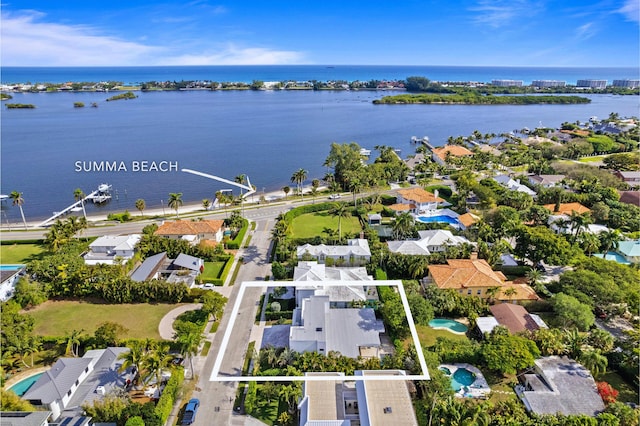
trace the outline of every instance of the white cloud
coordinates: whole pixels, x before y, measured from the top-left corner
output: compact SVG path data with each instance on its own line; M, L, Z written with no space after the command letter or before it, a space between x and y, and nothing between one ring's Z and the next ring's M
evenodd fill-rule
M618 12L626 16L627 20L631 21L640 22L640 2L637 0L626 0L622 8L619 9Z
M76 26L37 22L43 15L32 11L18 15L2 14L2 38L1 42L2 52L2 63L6 66L77 66L136 65L141 57L149 57L162 50L154 47L119 39L115 37L102 35L96 29L86 26Z
M168 58L165 62L166 65L265 65L288 64L303 64L308 62L304 60L304 55L299 52L293 51L275 50L264 48L247 47L243 48L230 44L223 48L214 52L205 52L201 54L186 54Z
M520 18L529 18L537 12L540 6L527 0L479 0L476 6L469 9L473 12L478 12L473 18L475 23L485 26L489 26L495 28L502 27L513 23Z
M585 40L590 38L594 36L597 32L592 22L587 23L580 26L576 29L576 37L580 40Z
M124 66L147 65L250 65L295 64L305 63L304 56L301 52L273 49L266 47L240 46L230 42L222 45L215 51L211 51L212 44L208 43L206 48L194 47L192 51L185 53L184 44L173 46L164 45L160 46L130 41L109 35L105 35L98 29L90 26L76 25L67 25L43 22L44 15L35 11L23 11L19 14L2 13L2 35L0 43L3 66Z

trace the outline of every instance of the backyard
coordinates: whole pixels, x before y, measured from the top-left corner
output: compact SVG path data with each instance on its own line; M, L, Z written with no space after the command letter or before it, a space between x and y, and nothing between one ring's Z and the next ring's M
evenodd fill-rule
M221 274L226 262L222 262L218 261L219 262L204 262L204 269L202 273L198 276L198 280L204 282L212 282L217 279L221 278Z
M99 304L77 301L48 301L26 312L35 319L35 333L44 336L62 336L74 330L82 329L84 334L92 335L99 325L107 321L116 322L129 330L123 338L147 338L160 339L158 325L162 317L180 304Z

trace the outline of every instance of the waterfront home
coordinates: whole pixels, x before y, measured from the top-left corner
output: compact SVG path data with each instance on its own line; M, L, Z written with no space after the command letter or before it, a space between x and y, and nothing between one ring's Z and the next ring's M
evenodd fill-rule
M130 349L123 347L111 347L104 349L88 350L82 358L61 358L34 383L21 398L33 405L51 411L51 417L55 420L63 414L67 416L82 415L82 405L104 397L104 395L125 387L127 380L131 381L135 374L131 371L119 372L124 360L119 358L120 354L126 353Z
M367 239L351 239L347 241L347 245L340 245L332 246L323 244L317 245L306 244L297 247L297 258L303 260L315 260L319 263L328 263L331 265L341 266L346 265L352 266L363 265L369 262L371 258L371 253Z
M344 373L338 372L307 372L304 377L314 377L321 376L327 380L304 380L302 399L299 401L300 426L327 425L353 425L357 424L362 426L389 425L418 426L411 398L411 394L408 381L400 380L368 380L344 381ZM401 370L355 370L355 376L406 376L405 372Z
M445 146L434 148L432 151L432 159L438 164L443 166L447 164L447 159L450 157L469 157L473 155L473 152L466 148L462 146L458 145L445 145Z
M166 251L149 257L131 273L130 277L133 281L140 282L155 279L162 279L172 283L182 283L191 288L196 282L196 278L204 269L204 262L202 259L181 253L174 259L168 259Z
M289 333L289 348L297 352L316 352L325 355L332 351L338 352L345 356L352 358L362 357L367 358L380 356L380 334L385 331L382 321L377 319L374 310L370 308L331 308L330 296L324 295L313 295L302 300L302 304L294 310L292 324Z
M561 181L565 178L565 175L533 175L528 177L529 181L532 185L539 185L545 188L549 188L561 185Z
M472 244L469 240L461 236L453 235L451 231L447 230L422 230L418 232L419 236L419 240L387 241L390 252L395 253L411 255L429 255L433 253L445 252L448 246L457 246L465 244Z
M192 244L196 245L205 240L217 243L221 242L223 238L224 224L224 220L205 220L197 221L177 220L175 221L165 222L155 231L155 235L171 239L180 239L188 241Z
M519 284L508 281L505 275L499 271L494 271L484 259L448 259L446 265L433 264L428 267L428 276L422 280L424 285L434 285L441 289L451 289L464 296L476 296L488 300L495 300L501 302L515 303L539 299L534 290L526 284Z
M589 370L574 360L564 357L550 356L536 359L534 371L518 376L522 383L516 387L516 393L524 404L527 411L540 415L553 415L557 414L568 415L584 415L595 416L606 408L597 390L595 381Z
M103 236L98 238L89 245L89 250L82 255L86 264L88 265L105 264L112 265L116 263L116 258L124 262L134 257L135 251L135 246L141 240L141 235L137 234L132 235L110 236Z
M615 171L614 174L622 180L632 188L640 188L640 171Z
M439 203L441 204L446 201L435 194L427 191L420 187L414 187L416 188L403 189L397 190L397 203L393 205L389 206L389 208L397 212L409 211L415 214L419 214L423 212L435 210L438 208Z
M537 195L536 192L520 182L513 179L506 175L499 175L495 177L494 176L494 180L504 187L508 189L513 191L522 192L531 196L534 197Z

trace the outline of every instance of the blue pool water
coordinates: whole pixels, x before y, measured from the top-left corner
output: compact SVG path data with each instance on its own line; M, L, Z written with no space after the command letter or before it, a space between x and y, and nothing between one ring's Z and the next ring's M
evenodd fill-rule
M21 396L25 394L29 389L44 373L39 373L29 377L17 383L8 389L12 391L17 394L15 395Z
M453 390L457 392L464 386L470 386L475 382L476 378L475 374L465 368L458 368L451 377L451 386Z
M455 218L445 215L437 215L435 216L417 216L416 219L421 222L426 223L446 223L455 225L459 225L459 221Z
M459 333L464 333L468 330L467 326L457 321L449 319L443 318L437 318L429 321L429 326L433 328L445 328L452 332Z
M0 271L9 271L18 270L25 266L26 265L20 264L9 264L5 265L0 265Z

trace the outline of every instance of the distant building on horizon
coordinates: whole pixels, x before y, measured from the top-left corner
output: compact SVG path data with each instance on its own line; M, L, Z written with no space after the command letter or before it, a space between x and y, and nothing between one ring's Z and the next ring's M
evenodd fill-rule
M617 80L613 80L612 86L614 87L627 88L631 88L631 89L640 87L640 80L633 79L621 79Z
M579 79L576 86L586 88L603 89L607 87L608 80L586 79Z
M495 79L490 83L494 86L501 87L522 87L523 85L523 81L521 80L496 79Z
M565 81L553 80L533 80L531 86L541 88L558 87L562 87L566 86L566 82Z

